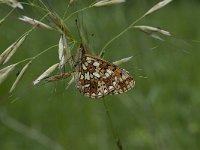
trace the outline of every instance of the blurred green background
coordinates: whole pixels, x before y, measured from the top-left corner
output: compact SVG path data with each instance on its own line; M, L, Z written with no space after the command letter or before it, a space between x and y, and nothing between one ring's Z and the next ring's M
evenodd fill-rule
M130 72L134 77L136 84L134 89L124 94L104 97L106 102L113 122L114 129L120 138L124 150L200 150L200 70L199 66L200 62L200 0L175 0L167 6L142 20L136 25L147 25L161 28L171 32L173 36L168 38L163 42L152 38L139 31L131 30L116 40L108 47L105 55L105 59L111 62L130 56L134 56L131 61L121 66ZM9 94L9 89L16 78L16 75L24 65L18 67L0 87L0 150L8 150L12 149L19 150L25 149L34 150L64 149L83 150L113 150L117 148L110 123L102 100L92 100L79 94L73 84L66 92L65 87L68 80L33 87L31 82L50 66L58 62L57 47L38 57L32 64L15 90L14 94ZM100 50L108 41L151 8L159 0L127 0L127 2L122 4L96 8L92 8L79 14L79 18L83 26L88 35L90 45L94 51L98 54ZM20 15L25 15L39 20L45 14L40 9L24 5L24 10L15 10L0 26L0 53L31 27L31 26L22 22L17 19ZM60 35L53 31L37 29L30 34L25 42L11 60L9 64L15 63L26 58L34 56L43 50L53 45L58 43ZM56 1L49 0L44 2L50 9L62 16L67 7L67 1L63 0ZM85 1L79 0L76 5L68 8L67 15L92 3L94 1ZM74 20L78 18L76 15L66 22L76 39L80 39L77 35L77 28ZM0 6L0 17L3 18L12 8L2 4ZM36 0L33 4L40 4ZM90 37L91 33L95 35Z

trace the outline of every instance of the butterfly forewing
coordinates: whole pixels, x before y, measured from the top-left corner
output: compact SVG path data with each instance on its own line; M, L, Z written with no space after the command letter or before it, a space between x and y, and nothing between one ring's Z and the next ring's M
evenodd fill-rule
M134 87L134 82L128 71L121 69L115 65L100 58L88 55L83 55L80 60L78 65L76 67L75 75L75 79L76 85L78 89L83 95L93 98L99 98L107 95L114 94L118 94L123 93L129 90Z

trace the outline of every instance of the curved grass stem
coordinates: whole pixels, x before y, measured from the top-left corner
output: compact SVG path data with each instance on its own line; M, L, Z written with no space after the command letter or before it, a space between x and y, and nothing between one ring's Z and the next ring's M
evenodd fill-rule
M12 10L8 12L8 14L1 19L2 23L6 18L10 17L8 16L12 14L11 13L16 9L14 7Z
M31 3L25 2L20 2L21 4L26 5L33 7L38 8L44 11L44 12L48 12L48 10L46 10L46 9L34 4L35 3L29 2Z
M131 26L133 26L145 17L144 15L142 16L133 22L126 28L118 34L105 44L105 45L102 49L99 55L99 57L103 57L105 53L106 48L115 40L117 39L124 34L130 29L133 27Z
M27 58L16 63L16 65L20 64L24 62L32 60L32 61L37 58L41 55L53 48L58 46L58 44L57 44L55 45L54 45L50 47L49 47L38 54L32 57L28 58Z
M72 13L65 19L63 20L66 21L72 17L74 15L78 13L86 10L92 7L91 4L90 6L83 8Z
M74 15L80 12L84 11L93 7L95 7L92 5L96 2L91 3L89 6L88 6L78 10L72 13L65 19L63 20L66 21L72 17Z
M123 147L120 139L115 129L114 128L111 116L109 110L108 105L107 107L106 101L107 100L103 99L103 102L106 113L110 124L114 139L115 139L116 146L117 146L119 150L123 150Z

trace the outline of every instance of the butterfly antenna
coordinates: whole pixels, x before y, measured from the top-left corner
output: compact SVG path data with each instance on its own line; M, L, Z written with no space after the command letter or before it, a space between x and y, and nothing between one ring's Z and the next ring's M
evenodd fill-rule
M78 24L78 19L75 19L75 21L78 32L79 37L81 40L82 41L82 38L80 28ZM81 43L82 43L83 42L81 42Z
M85 41L83 37L83 33L81 32L81 28L79 22L78 24L78 19L75 20L78 31L78 34L81 41L81 43L79 47L79 49L83 49L84 52L82 53L86 53L87 52L88 54L86 43L85 45Z

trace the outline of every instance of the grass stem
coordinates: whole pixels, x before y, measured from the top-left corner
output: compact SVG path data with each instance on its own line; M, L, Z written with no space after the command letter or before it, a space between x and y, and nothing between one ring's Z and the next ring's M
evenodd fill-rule
M106 48L115 40L117 39L128 31L128 30L132 28L132 26L133 26L137 23L146 16L143 16L145 15L142 16L130 24L129 26L119 33L109 41L108 41L102 49L99 55L99 57L103 58L102 57L104 56Z
M116 145L117 146L119 150L123 150L123 147L120 139L115 129L114 128L113 124L109 110L108 105L107 107L106 101L107 100L103 99L103 103L105 108L108 119L111 127L114 139L115 139Z

